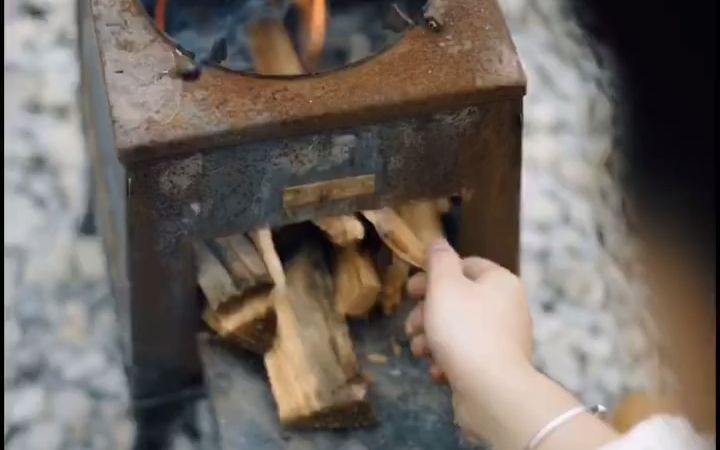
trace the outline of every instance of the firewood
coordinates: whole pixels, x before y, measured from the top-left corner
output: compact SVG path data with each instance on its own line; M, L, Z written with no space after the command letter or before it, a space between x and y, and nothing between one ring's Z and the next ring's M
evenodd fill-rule
M204 242L198 242L194 246L197 270L197 281L209 304L212 309L216 309L222 304L235 299L240 300L244 292L236 287L234 281L225 268Z
M285 276L283 267L274 245L271 230L266 227L252 231L250 236L260 254L261 258L264 262L271 277L276 286L281 286L285 284Z
M437 201L412 201L396 208L399 215L424 245L426 249L436 240L444 237L440 208L442 205Z
M237 343L244 348L261 353L270 346L274 333L274 314L272 302L269 296L267 287L248 291L247 285L239 288L226 268L210 249L206 243L195 243L195 250L197 270L197 281L209 304L205 311L203 317L207 324L219 334Z
M387 364L389 358L385 355L377 353L370 353L366 355L366 357L368 361L374 364Z
M315 66L321 54L324 43L326 31L327 11L326 0L296 0L295 3L299 11L302 18L300 25L301 47L301 54L306 67L312 70Z
M447 198L440 198L435 201L436 207L438 211L440 214L444 214L449 212L451 208L451 203L449 199Z
M345 246L363 239L364 235L364 228L362 224L356 217L350 216L338 216L334 217L325 217L314 220L314 223L325 232L333 243L340 246Z
M416 236L405 221L393 210L389 208L385 208L378 210L373 210L363 211L363 215L373 224L383 242L392 250L394 254L413 266L424 269L426 256L425 251L425 247L418 237Z
M267 75L297 75L303 73L303 67L285 27L282 22L269 19L263 19L251 23L248 27L250 49L256 73Z
M272 349L265 354L265 364L281 423L288 426L342 428L373 424L375 420L367 398L367 384L361 376L346 323L332 306L332 279L320 256L309 247L304 247L289 263L286 274L287 285L280 288L286 290L285 295L276 297L277 335Z
M271 289L263 289L248 294L243 299L224 303L215 310L207 307L202 317L208 325L222 337L258 354L262 354L271 348L276 330L276 319Z
M340 247L337 251L337 264L335 270L335 307L337 312L344 316L355 317L366 317L368 313L376 303L381 287L379 278L371 257L354 246Z
M238 289L243 292L253 288L264 286L271 286L273 281L264 262L252 242L242 234L236 234L234 235L217 238L209 242L209 246L215 253L226 268Z
M393 255L391 263L386 267L382 282L381 297L381 303L384 314L389 315L393 314L398 307L403 297L404 287L408 279L410 270L410 265L405 261L401 259L396 255Z

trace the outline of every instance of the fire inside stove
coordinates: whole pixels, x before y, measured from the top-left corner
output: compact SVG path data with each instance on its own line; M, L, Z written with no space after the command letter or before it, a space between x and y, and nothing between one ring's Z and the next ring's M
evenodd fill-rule
M201 63L219 65L228 69L249 73L264 73L258 52L262 48L266 48L268 40L286 40L298 59L301 73L330 71L364 60L387 49L400 39L408 28L424 22L423 1L415 0L382 1L360 0L214 0L199 2L192 0L143 0L143 4L159 30L167 34L179 47ZM274 31L275 36L268 37L268 23L274 23L283 30L280 37Z

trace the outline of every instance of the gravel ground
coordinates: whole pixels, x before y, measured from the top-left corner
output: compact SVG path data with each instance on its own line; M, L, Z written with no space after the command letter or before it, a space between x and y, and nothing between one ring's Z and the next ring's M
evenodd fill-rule
M134 430L127 412L128 399L117 346L117 328L106 281L104 257L97 237L77 232L87 206L86 161L75 99L78 75L75 51L75 2L68 0L5 0L5 141L4 324L4 448L32 450L129 448ZM626 390L655 386L657 363L649 349L644 317L639 306L644 292L633 269L633 244L623 228L618 190L604 168L610 149L610 104L597 86L599 71L572 24L562 16L561 0L502 0L503 4L528 76L529 86L525 113L522 259L523 276L528 286L536 327L537 365L585 400L613 405ZM176 448L193 448L191 441L179 436Z

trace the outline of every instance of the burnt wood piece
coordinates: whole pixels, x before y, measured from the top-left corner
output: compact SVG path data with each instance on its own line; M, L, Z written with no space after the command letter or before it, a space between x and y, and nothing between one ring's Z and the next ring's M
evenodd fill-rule
M247 350L260 354L264 353L271 348L276 333L276 319L272 295L273 289L265 289L247 294L241 299L223 303L216 309L206 308L203 318L207 324L223 338L235 343Z
M336 263L334 276L335 284L335 298L334 305L337 312L344 316L358 318L365 317L376 304L381 288L380 280L373 262L369 255L356 246L352 245L345 247L338 247L336 251Z
M332 279L320 256L315 249L304 247L287 266L287 285L276 289L286 289L285 295L278 296L275 300L277 320L277 335L273 347L265 355L265 364L281 423L288 426L339 428L363 426L374 423L374 417L367 398L367 384L361 377L346 323L333 307L333 292Z

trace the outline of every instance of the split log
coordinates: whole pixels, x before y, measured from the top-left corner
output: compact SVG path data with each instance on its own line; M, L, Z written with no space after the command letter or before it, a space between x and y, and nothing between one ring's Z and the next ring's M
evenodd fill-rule
M381 287L379 277L370 256L360 250L355 246L337 248L337 264L335 270L335 309L340 315L358 318L366 316L376 303Z
M236 287L232 278L218 258L213 253L204 242L199 242L194 245L197 273L197 281L207 300L211 308L215 310L224 303L230 301L242 299L243 292Z
M408 225L393 209L387 208L382 209L363 211L363 215L373 224L383 242L400 258L413 266L424 269L426 257L424 245L413 232Z
M276 297L277 335L272 349L265 354L265 363L281 423L288 426L342 428L373 424L375 420L367 398L367 384L361 377L346 323L332 306L332 282L331 277L320 256L308 247L304 247L287 266L287 285L280 288L286 290L286 295Z
M270 347L275 331L275 317L272 303L267 285L263 288L248 290L245 285L242 289L237 286L228 270L205 243L195 243L195 249L197 272L197 281L209 304L203 315L205 322L220 335L238 343L242 347L255 352L262 353Z
M361 222L356 217L350 216L339 216L335 217L325 217L314 220L314 223L325 232L331 241L338 246L345 246L362 240L364 236L364 228Z
M272 279L276 286L283 286L285 283L285 276L282 264L273 242L272 233L270 229L266 227L252 231L250 236L260 254L261 259L263 260Z
M242 300L223 303L216 311L207 307L202 317L207 324L223 338L235 343L246 349L259 354L263 354L272 347L276 329L276 319L271 289L264 289L246 295Z
M415 201L399 206L396 215L392 210L388 209L372 212L369 217L365 215L376 227L380 236L386 244L393 252L392 262L387 266L383 279L381 298L383 312L387 315L394 313L403 298L404 288L410 272L411 264L417 267L423 268L427 253L427 249L435 240L444 236L441 218L442 210L449 205L446 199L435 201Z
M422 243L426 249L437 239L444 237L443 227L441 219L440 202L436 201L412 201L396 208L398 214L405 222Z
M382 285L381 297L381 303L384 314L389 315L393 314L397 309L402 300L404 292L404 287L408 279L411 266L405 261L393 254L391 263L386 267Z
M249 24L248 31L250 50L255 69L259 74L270 75L296 75L304 73L303 67L285 27L282 22L270 19L262 19Z
M209 248L217 255L220 261L225 267L234 281L236 287L242 292L255 288L273 285L273 281L264 262L252 242L242 234L236 234L234 235L222 237L211 240L208 244Z

